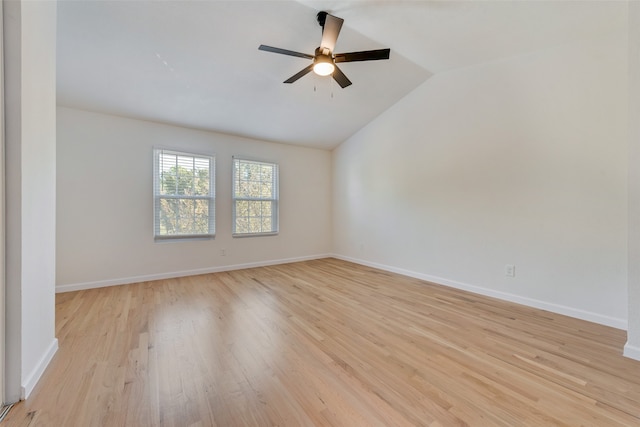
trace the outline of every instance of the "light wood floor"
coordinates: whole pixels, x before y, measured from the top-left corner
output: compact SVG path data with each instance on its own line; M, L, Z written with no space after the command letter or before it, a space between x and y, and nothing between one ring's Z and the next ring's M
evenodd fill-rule
M57 335L61 347L30 399L13 408L2 426L347 426L640 426L640 363L621 356L626 334L622 331L439 286L334 259L314 261L61 294L57 295Z

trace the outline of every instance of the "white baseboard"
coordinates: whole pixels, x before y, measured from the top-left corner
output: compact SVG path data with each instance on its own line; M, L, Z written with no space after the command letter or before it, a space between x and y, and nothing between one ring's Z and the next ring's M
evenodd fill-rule
M317 255L230 265L146 275L56 286L56 293L60 293L81 290L158 280L220 272L297 262L331 257L415 278L442 285L504 300L592 322L624 330L627 330L627 323L625 319L611 317L566 306L481 287L430 275L336 254L319 254ZM633 353L633 349L629 351Z
M632 359L639 360L640 362L640 347L631 345L628 341L624 348L624 356Z
M37 383L54 356L58 349L58 341L55 337L41 358L36 366L26 378L21 387L21 400L27 399L35 387Z
M568 316L619 329L627 330L628 325L625 319L611 317L575 308L539 300L468 284L455 281L435 276L415 272L390 266L367 261L335 254L332 257L339 259L411 277L423 280L437 284L467 291L474 293L499 299Z
M305 261L330 257L332 255L326 254L321 254L309 256L256 262L221 266L190 270L136 276L98 281L60 285L56 285L56 293L60 293L119 285L174 278L228 271L289 263Z

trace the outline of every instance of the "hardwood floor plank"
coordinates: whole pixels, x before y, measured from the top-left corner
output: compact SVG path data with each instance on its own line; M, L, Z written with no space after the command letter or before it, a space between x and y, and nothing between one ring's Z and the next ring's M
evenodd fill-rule
M185 426L189 427L282 426L629 426L640 425L640 363L620 355L627 335L622 331L334 259L319 260L59 294L56 298L56 332L60 348L29 400L13 407L2 426Z

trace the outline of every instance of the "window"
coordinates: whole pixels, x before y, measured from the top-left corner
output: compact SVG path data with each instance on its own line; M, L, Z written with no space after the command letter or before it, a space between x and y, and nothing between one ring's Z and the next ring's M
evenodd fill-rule
M247 160L234 157L233 162L233 236L273 235L278 233L278 164Z
M154 233L156 240L182 238L210 238L215 236L215 157L160 149L154 149Z

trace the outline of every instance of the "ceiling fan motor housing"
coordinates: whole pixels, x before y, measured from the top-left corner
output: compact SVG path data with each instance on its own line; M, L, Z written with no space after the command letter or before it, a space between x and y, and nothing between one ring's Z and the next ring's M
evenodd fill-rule
M315 49L315 53L314 55L315 57L322 56L326 56L333 57L332 52L327 48L325 48L319 47Z

